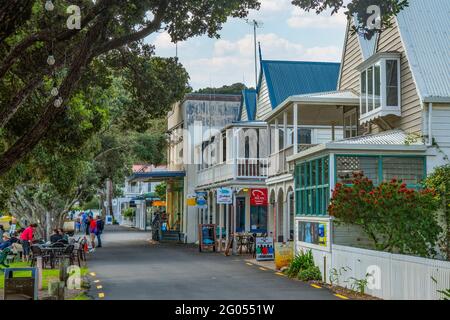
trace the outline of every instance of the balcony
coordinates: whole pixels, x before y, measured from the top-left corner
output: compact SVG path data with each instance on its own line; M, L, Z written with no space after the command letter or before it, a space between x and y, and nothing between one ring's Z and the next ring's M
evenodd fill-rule
M259 159L253 158L237 158L239 159L234 159L209 167L198 172L198 178L197 185L202 186L231 180L246 179L244 180L254 179L263 180L268 177L268 159L264 158Z
M269 159L269 164L268 177L272 177L285 174L292 173L292 168L286 159L294 154L294 146L292 145L276 153L271 155ZM317 145L318 144L298 144L298 152L306 150Z

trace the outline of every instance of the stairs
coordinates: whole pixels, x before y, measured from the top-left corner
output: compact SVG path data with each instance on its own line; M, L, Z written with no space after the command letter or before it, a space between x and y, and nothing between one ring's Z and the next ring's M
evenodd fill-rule
M162 235L161 242L169 242L176 243L180 242L181 239L179 231L162 231Z

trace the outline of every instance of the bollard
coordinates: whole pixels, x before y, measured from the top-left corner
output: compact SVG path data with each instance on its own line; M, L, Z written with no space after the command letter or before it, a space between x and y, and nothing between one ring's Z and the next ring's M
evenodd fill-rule
M43 260L41 256L37 256L39 257L36 257L37 276L38 286L38 290L42 290L43 285L42 281L43 277L42 275L43 265Z

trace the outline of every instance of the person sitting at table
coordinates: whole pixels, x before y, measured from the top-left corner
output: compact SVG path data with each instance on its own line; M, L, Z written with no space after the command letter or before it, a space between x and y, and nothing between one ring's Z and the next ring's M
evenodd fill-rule
M60 228L59 227L58 232L61 236L62 237L61 242L65 243L66 244L70 243L69 242L69 238L67 232L66 234L62 228Z
M51 243L55 243L63 239L62 235L60 234L58 229L54 229L53 232L53 233L50 237L50 241Z
M10 236L9 237L9 233L5 232L3 235L2 239L3 241L0 245L0 251L4 250L6 248L10 247L13 243Z

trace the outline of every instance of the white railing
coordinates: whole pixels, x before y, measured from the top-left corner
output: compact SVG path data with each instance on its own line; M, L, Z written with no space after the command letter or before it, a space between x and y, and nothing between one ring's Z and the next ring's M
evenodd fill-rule
M224 181L236 179L265 179L268 175L268 159L258 159L254 158L250 159L242 158L237 159L233 159L226 161L228 162L221 163L199 171L197 177L197 185L201 186Z
M268 159L237 159L237 168L236 178L267 178L268 174Z
M294 149L293 144L277 153L271 155L269 159L269 177L275 176L292 172L293 168L293 164L289 164L288 160L286 159L294 154ZM298 144L298 152L306 150L312 147L316 146L316 144Z

